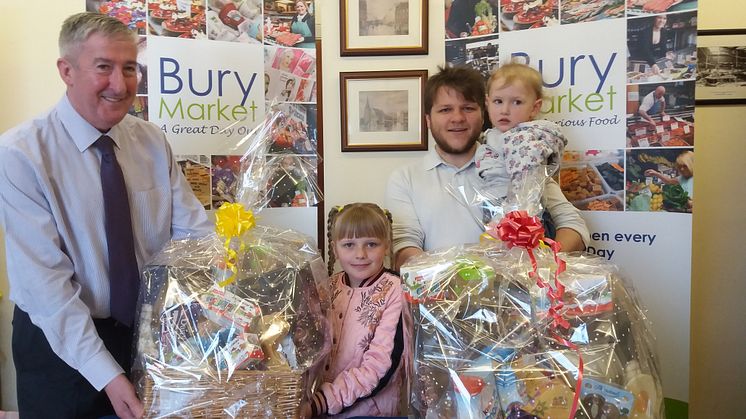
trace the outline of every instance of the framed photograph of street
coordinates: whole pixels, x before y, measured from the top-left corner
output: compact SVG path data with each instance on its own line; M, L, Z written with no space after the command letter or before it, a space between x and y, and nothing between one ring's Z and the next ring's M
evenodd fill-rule
M704 30L698 31L697 52L697 59L699 70L696 85L695 101L697 105L724 104L746 104L746 29L724 29L722 30Z
M343 152L367 151L394 151L427 150L427 130L423 110L423 98L424 88L427 77L427 70L406 70L400 71L340 72L341 120L341 148Z
M340 25L341 29L340 46L340 56L412 55L423 55L428 53L428 0L340 0Z

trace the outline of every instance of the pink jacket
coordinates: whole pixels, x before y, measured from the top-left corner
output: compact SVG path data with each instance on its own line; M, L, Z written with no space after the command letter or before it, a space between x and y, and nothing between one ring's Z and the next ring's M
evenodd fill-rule
M411 332L404 320L403 311L406 306L403 301L400 277L385 271L370 284L357 288L350 288L344 271L333 275L330 280L332 303L329 313L333 329L330 357L324 369L324 383L312 398L313 414L340 415L334 417L369 416L392 416L398 414L402 384L406 385L406 363L409 358Z

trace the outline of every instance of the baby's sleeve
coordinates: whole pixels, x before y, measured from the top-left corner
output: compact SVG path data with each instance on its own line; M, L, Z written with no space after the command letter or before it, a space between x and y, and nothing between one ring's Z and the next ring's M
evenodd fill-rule
M558 163L567 141L558 128L548 126L531 125L516 129L504 136L503 151L505 158L506 169L509 175L513 177L527 170L543 165Z

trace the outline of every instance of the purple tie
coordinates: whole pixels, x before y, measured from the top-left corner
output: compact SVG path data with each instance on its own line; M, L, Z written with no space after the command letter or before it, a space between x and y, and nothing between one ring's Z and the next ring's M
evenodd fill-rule
M94 145L101 151L101 181L105 213L105 228L109 261L110 305L111 317L128 326L132 326L133 322L139 286L139 273L135 253L129 202L123 174L114 152L114 141L109 137L105 135L99 138Z

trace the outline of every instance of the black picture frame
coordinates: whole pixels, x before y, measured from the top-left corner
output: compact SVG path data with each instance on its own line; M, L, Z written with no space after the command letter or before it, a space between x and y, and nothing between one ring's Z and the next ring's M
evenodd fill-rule
M707 105L725 105L746 104L746 28L740 29L728 29L698 30L697 35L697 49L698 73L695 95L695 102L696 106Z

